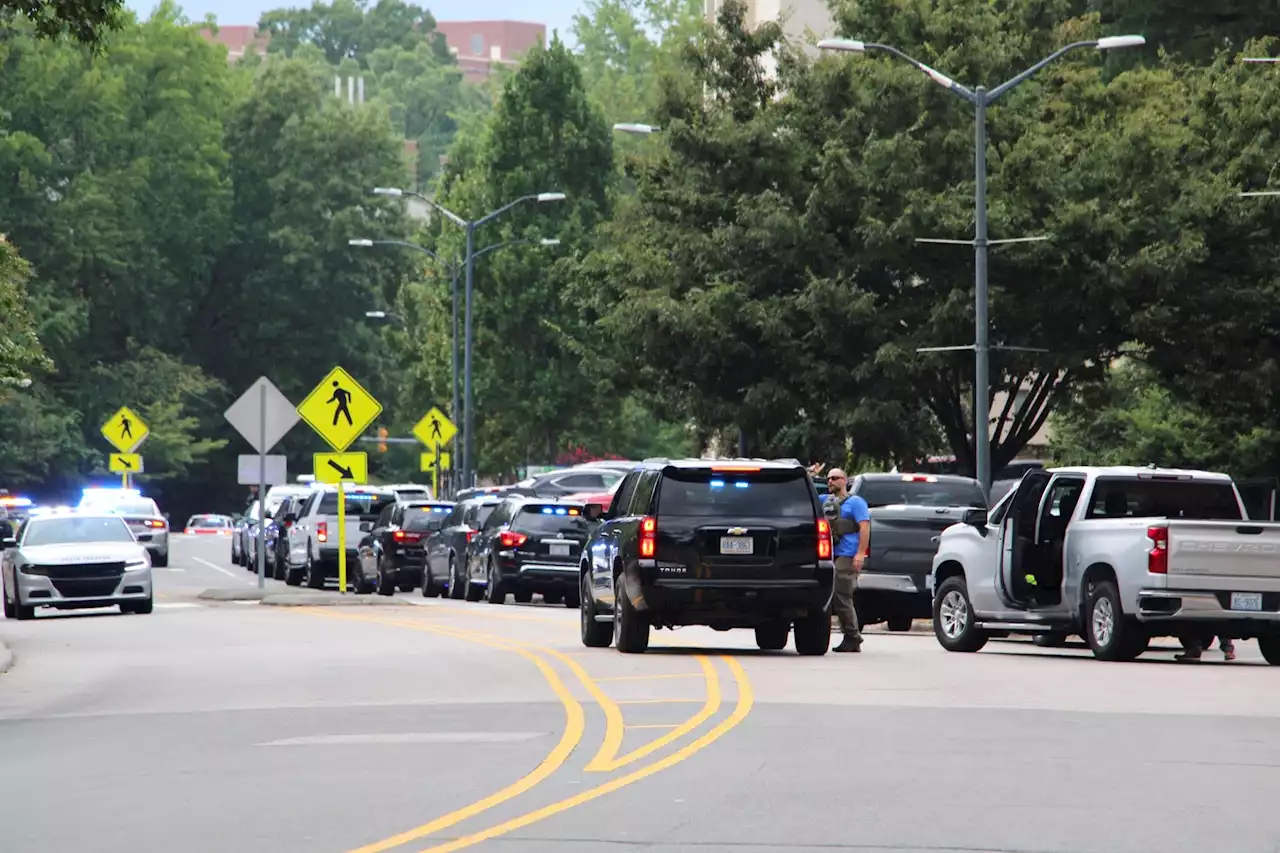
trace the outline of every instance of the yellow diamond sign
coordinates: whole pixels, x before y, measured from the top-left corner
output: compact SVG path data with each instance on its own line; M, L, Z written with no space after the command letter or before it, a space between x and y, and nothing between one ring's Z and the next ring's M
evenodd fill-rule
M130 453L143 442L149 434L148 427L133 411L126 407L122 407L102 425L101 432L108 441L122 453Z
M437 407L433 407L413 428L413 434L426 446L434 449L436 445L444 445L451 441L457 433L457 428L449 418Z
M335 367L316 387L297 408L300 417L337 451L343 452L373 423L382 411L382 405L341 367Z

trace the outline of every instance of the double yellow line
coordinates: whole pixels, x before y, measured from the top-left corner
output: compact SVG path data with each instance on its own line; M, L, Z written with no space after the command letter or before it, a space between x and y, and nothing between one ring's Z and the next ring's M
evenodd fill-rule
M585 769L590 772L612 772L639 761L691 733L717 713L723 702L718 674L708 656L697 655L707 687L705 703L697 713L666 734L618 758L626 728L619 707L575 659L553 649L456 628L425 624L418 621L329 612L310 608L301 612L329 618L408 628L516 653L535 665L565 709L565 727L559 741L532 772L493 794L424 824L354 850L348 853L381 853L442 831L528 792L561 768L582 740L585 728L585 710L543 655L556 659L571 670L605 715L606 729L602 744ZM749 714L755 699L745 671L733 657L721 657L735 679L737 703L728 717L696 739L667 756L583 792L457 839L425 848L421 853L450 853L515 831L613 792L683 762L740 724Z

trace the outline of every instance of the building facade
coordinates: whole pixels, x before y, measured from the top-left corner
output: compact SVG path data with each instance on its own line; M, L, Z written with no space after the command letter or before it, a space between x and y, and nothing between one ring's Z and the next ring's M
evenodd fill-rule
M775 21L781 22L788 41L796 45L804 44L809 32L819 39L836 35L834 22L825 0L745 0L747 8L747 23L753 29L766 22ZM725 0L704 0L705 19L713 25ZM771 61L769 71L773 72L777 68Z
M488 77L493 65L516 66L520 57L537 45L546 41L546 25L537 23L502 20L498 21L437 21L437 30L445 36L446 42L468 80L478 81Z

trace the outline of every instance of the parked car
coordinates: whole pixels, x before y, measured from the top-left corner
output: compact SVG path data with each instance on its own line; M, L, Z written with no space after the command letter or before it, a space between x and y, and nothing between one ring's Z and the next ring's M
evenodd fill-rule
M440 529L427 537L425 548L425 574L422 590L424 597L430 597L438 591L446 592L451 599L463 599L465 589L464 578L469 543L479 531L489 516L501 502L501 498L491 495L483 495L458 502L446 516Z
M942 533L932 572L935 635L947 651L976 652L993 636L1027 633L1058 645L1070 634L1082 635L1099 660L1132 660L1143 653L1153 637L1201 638L1214 635L1256 639L1266 661L1280 666L1280 531L1280 523L1248 520L1241 497L1228 475L1203 471L1115 466L1033 470L992 511L970 510L962 521Z
M391 596L397 588L404 593L426 584L429 588L423 594L429 597L439 592L434 582L424 579L425 541L430 534L439 530L455 504L445 501L401 500L384 506L376 520L362 522L359 529L366 534L358 546L364 577L373 577L379 594Z
M345 488L343 537L339 536L337 486L324 485L311 490L300 512L293 518L285 518L291 523L288 532L289 543L285 582L295 587L305 581L310 588L323 589L328 580L339 578L339 542L344 538L348 580L355 593L372 592L374 579L361 571L358 546L364 534L360 529L361 522L376 520L387 505L396 502L395 492L377 486L349 486Z
M524 496L513 496L503 500L489 516L478 533L470 542L464 596L469 601L484 599L493 604L503 604L510 593L517 602L528 603L536 593L553 602L563 601L567 607L579 607L578 565L591 532L603 511L598 504L589 505L566 501L550 501Z

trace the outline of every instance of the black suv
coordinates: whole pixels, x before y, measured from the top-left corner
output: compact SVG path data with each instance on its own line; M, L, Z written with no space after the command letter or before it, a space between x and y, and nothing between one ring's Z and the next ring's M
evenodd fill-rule
M483 596L490 603L503 604L509 592L521 603L530 601L534 593L541 593L548 604L562 599L567 607L578 608L578 568L587 542L603 511L602 505L565 501L550 501L523 496L514 496L505 500L493 511L469 546L465 593L466 600L477 601Z
M635 653L647 650L650 629L702 624L718 630L754 627L758 647L768 650L784 649L793 626L796 649L801 655L823 655L829 650L834 569L831 531L808 471L794 461L702 460L650 460L626 476L601 524L587 543L579 568L582 642L589 647L607 647L612 642L620 652Z
M377 578L377 593L386 596L393 595L397 586L401 592L410 592L424 583L425 541L431 534L441 529L444 520L454 507L452 502L414 499L402 499L384 506L376 521L360 523L360 532L369 534L361 539L359 547L362 575Z

